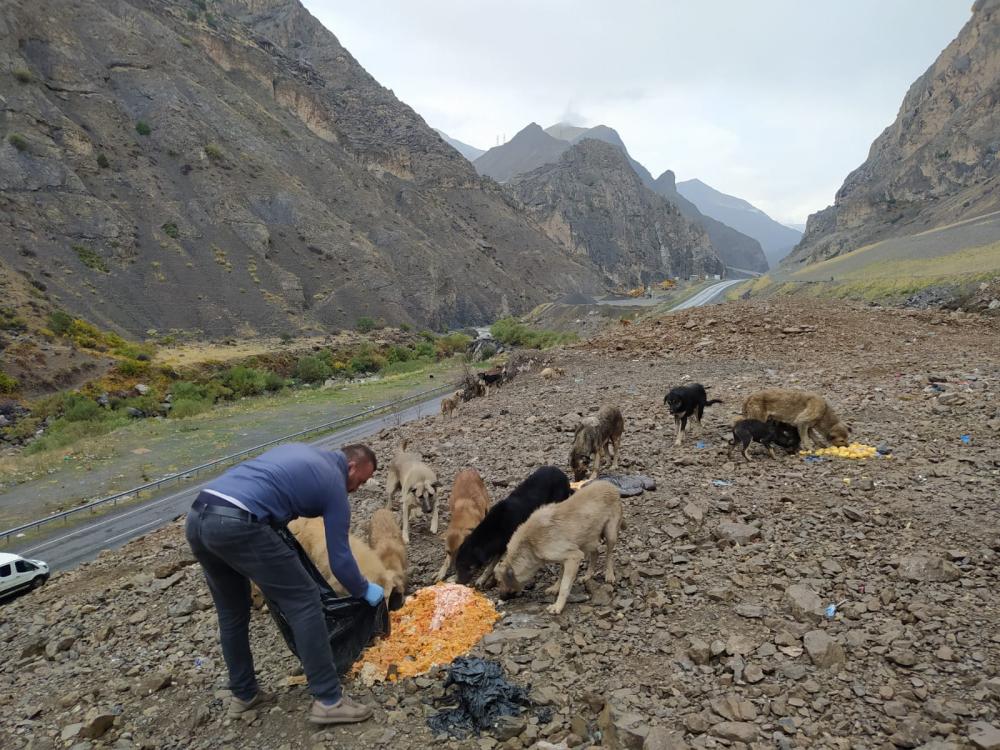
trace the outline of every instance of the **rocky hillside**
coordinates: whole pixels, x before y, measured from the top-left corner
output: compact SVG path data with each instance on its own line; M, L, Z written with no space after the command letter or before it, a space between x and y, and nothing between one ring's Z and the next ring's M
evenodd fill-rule
M3 103L0 154L0 260L8 269L45 286L49 301L106 327L134 334L175 329L210 334L294 332L315 327L352 325L360 315L432 326L478 322L521 311L564 292L598 288L599 273L584 259L572 258L536 228L492 181L485 181L415 113L369 76L334 37L295 0L228 0L208 4L183 0L79 0L71 14L59 0L7 2L0 21L0 93Z
M425 719L448 705L444 671L369 687L350 679L347 692L375 709L375 718L361 725L319 729L305 720L310 697L269 615L255 610L250 629L259 681L277 694L277 704L227 719L225 673L210 595L177 522L52 580L44 587L4 606L0 625L3 750L130 748L353 748L510 750L602 747L611 750L922 748L926 750L995 749L1000 728L999 541L995 501L1000 360L992 343L1000 334L998 322L972 316L853 307L839 302L781 300L692 310L614 332L582 349L545 352L568 376L548 382L538 376L542 361L488 398L463 403L451 420L434 416L385 431L370 441L384 467L351 501L356 529L384 502L385 459L404 437L419 449L448 489L460 469L475 465L495 502L539 464L565 464L579 415L606 401L620 405L625 418L620 470L654 478L658 489L623 500L626 523L615 550L617 583L577 580L561 616L546 614L558 568L542 569L524 594L499 605L505 616L473 653L500 663L508 680L530 689L533 705L520 717L469 741L434 739ZM857 439L892 450L893 458L853 461L782 456L774 461L757 445L751 463L726 457L729 422L749 392L783 384L819 390L848 418ZM708 408L703 429L675 449L672 422L661 406L665 389L687 378L707 384L726 403ZM410 550L410 591L431 584L444 556L442 541L429 533L427 516L413 520Z
M509 185L531 214L552 238L574 253L585 254L617 284L631 287L673 276L686 277L691 274L723 273L723 266L703 229L683 217L676 207L647 188L620 149L602 141L584 139L567 149L556 163L548 164L514 179Z
M447 143L454 148L468 160L473 161L484 154L485 150L475 147L451 137L443 131L435 129L435 132Z
M721 192L697 179L691 179L676 184L677 191L683 196L696 205L700 212L717 220L758 241L764 251L769 267L775 267L792 249L801 240L802 232L781 224L747 201Z
M654 181L652 189L675 205L686 218L703 226L708 234L711 241L725 265L752 271L763 272L768 270L768 263L760 243L755 239L732 228L724 223L702 213L695 204L680 194L677 188L675 175L672 170L667 170Z
M806 263L832 257L888 237L908 235L1000 209L1000 4L1000 0L975 0L971 19L947 48L907 92L896 119L872 144L867 161L848 176L831 206L811 216L801 242L789 258L789 263Z

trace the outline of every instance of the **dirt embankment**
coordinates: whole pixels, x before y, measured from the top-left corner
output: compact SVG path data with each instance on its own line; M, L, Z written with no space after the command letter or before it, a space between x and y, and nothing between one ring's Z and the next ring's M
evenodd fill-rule
M547 353L568 375L550 383L528 372L491 397L462 404L451 421L437 417L388 431L372 442L384 464L402 436L423 452L448 487L459 468L476 466L496 499L542 462L565 466L576 415L615 402L626 416L622 469L655 477L659 489L625 501L627 525L616 551L619 583L578 585L561 617L545 614L553 571L539 575L536 587L504 605L505 618L475 652L501 662L511 680L527 686L552 717L540 722L536 711L503 734L445 746L524 748L543 740L571 747L763 748L984 747L1000 722L1000 665L997 484L1000 362L998 321L980 317L773 301L696 310L614 331L576 349ZM284 684L293 661L266 615L254 613L252 636L261 682L280 691L278 706L230 723L224 716L225 679L208 592L175 524L50 582L46 588L3 607L0 732L4 747L365 747L426 748L433 740L425 721L444 693L440 673L368 690L349 684L350 693L377 707L374 722L319 732L305 723L306 689ZM892 449L892 459L807 462L800 457L728 461L725 431L744 397L760 387L780 385L823 392L851 425L854 439ZM661 400L667 387L687 379L705 383L725 404L709 408L704 429L676 449ZM442 545L419 518L411 525L411 586L428 585L441 561ZM383 471L356 496L355 522L361 525L382 502Z

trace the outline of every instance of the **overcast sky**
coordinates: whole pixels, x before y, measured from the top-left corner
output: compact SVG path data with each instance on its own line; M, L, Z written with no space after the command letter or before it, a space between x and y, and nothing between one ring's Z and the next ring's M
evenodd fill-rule
M828 205L848 172L862 163L874 138L893 121L908 86L927 69L969 18L972 0L841 0L821 4L796 0L672 0L494 0L302 0L374 77L417 111L432 126L479 148L488 148L534 121L545 127L562 120L581 125L605 124L618 130L633 156L656 176L669 167L682 180L696 177L720 190L747 199L782 222L803 224L807 215Z

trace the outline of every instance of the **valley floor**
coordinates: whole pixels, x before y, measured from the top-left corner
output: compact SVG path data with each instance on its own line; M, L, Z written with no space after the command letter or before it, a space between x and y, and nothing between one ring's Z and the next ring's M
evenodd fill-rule
M499 606L506 616L473 653L500 661L510 679L529 688L538 704L502 743L489 736L441 743L447 747L526 748L543 739L563 747L695 748L800 747L856 749L890 747L965 748L1000 724L1000 617L998 472L1000 468L1000 321L971 315L854 308L814 301L774 300L697 309L607 332L589 343L540 355L567 369L566 379L546 383L532 370L487 399L464 403L450 421L436 416L382 433L371 443L384 465L401 438L409 438L448 486L459 468L476 466L496 500L541 463L565 465L578 413L616 402L626 415L621 469L654 477L658 489L624 501L627 525L615 554L620 583L579 585L561 617L545 614L553 570L539 576L534 589ZM232 722L225 717L225 678L208 591L176 523L64 575L1 609L0 746L13 749L51 747L240 748L427 748L434 740L424 720L445 704L442 673L368 689L349 683L349 693L376 707L375 720L358 726L320 731L306 723L307 691L285 681L296 665L266 614L254 613L252 636L261 682L280 693L278 706ZM770 385L820 390L850 423L855 440L892 449L892 459L807 461L797 456L773 461L760 451L750 464L726 459L727 428L747 394ZM704 383L724 405L710 407L703 430L677 449L661 402L668 387L688 379ZM431 583L442 558L442 545L418 518L411 528L411 590ZM355 523L361 525L383 501L384 468L355 498ZM115 713L114 724L99 740L82 740L74 724L90 726L95 711ZM831 602L839 608L832 619L821 612Z

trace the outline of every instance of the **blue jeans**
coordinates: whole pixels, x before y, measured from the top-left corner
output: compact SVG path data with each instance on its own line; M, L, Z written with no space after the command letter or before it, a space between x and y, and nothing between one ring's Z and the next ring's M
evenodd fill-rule
M192 509L186 517L186 537L195 557L202 566L218 615L221 647L229 674L229 686L235 697L250 700L259 691L249 640L249 628L251 604L250 581L254 581L268 600L285 615L293 632L295 642L312 695L328 705L341 699L342 692L331 650L318 587L303 567L296 553L267 525Z

